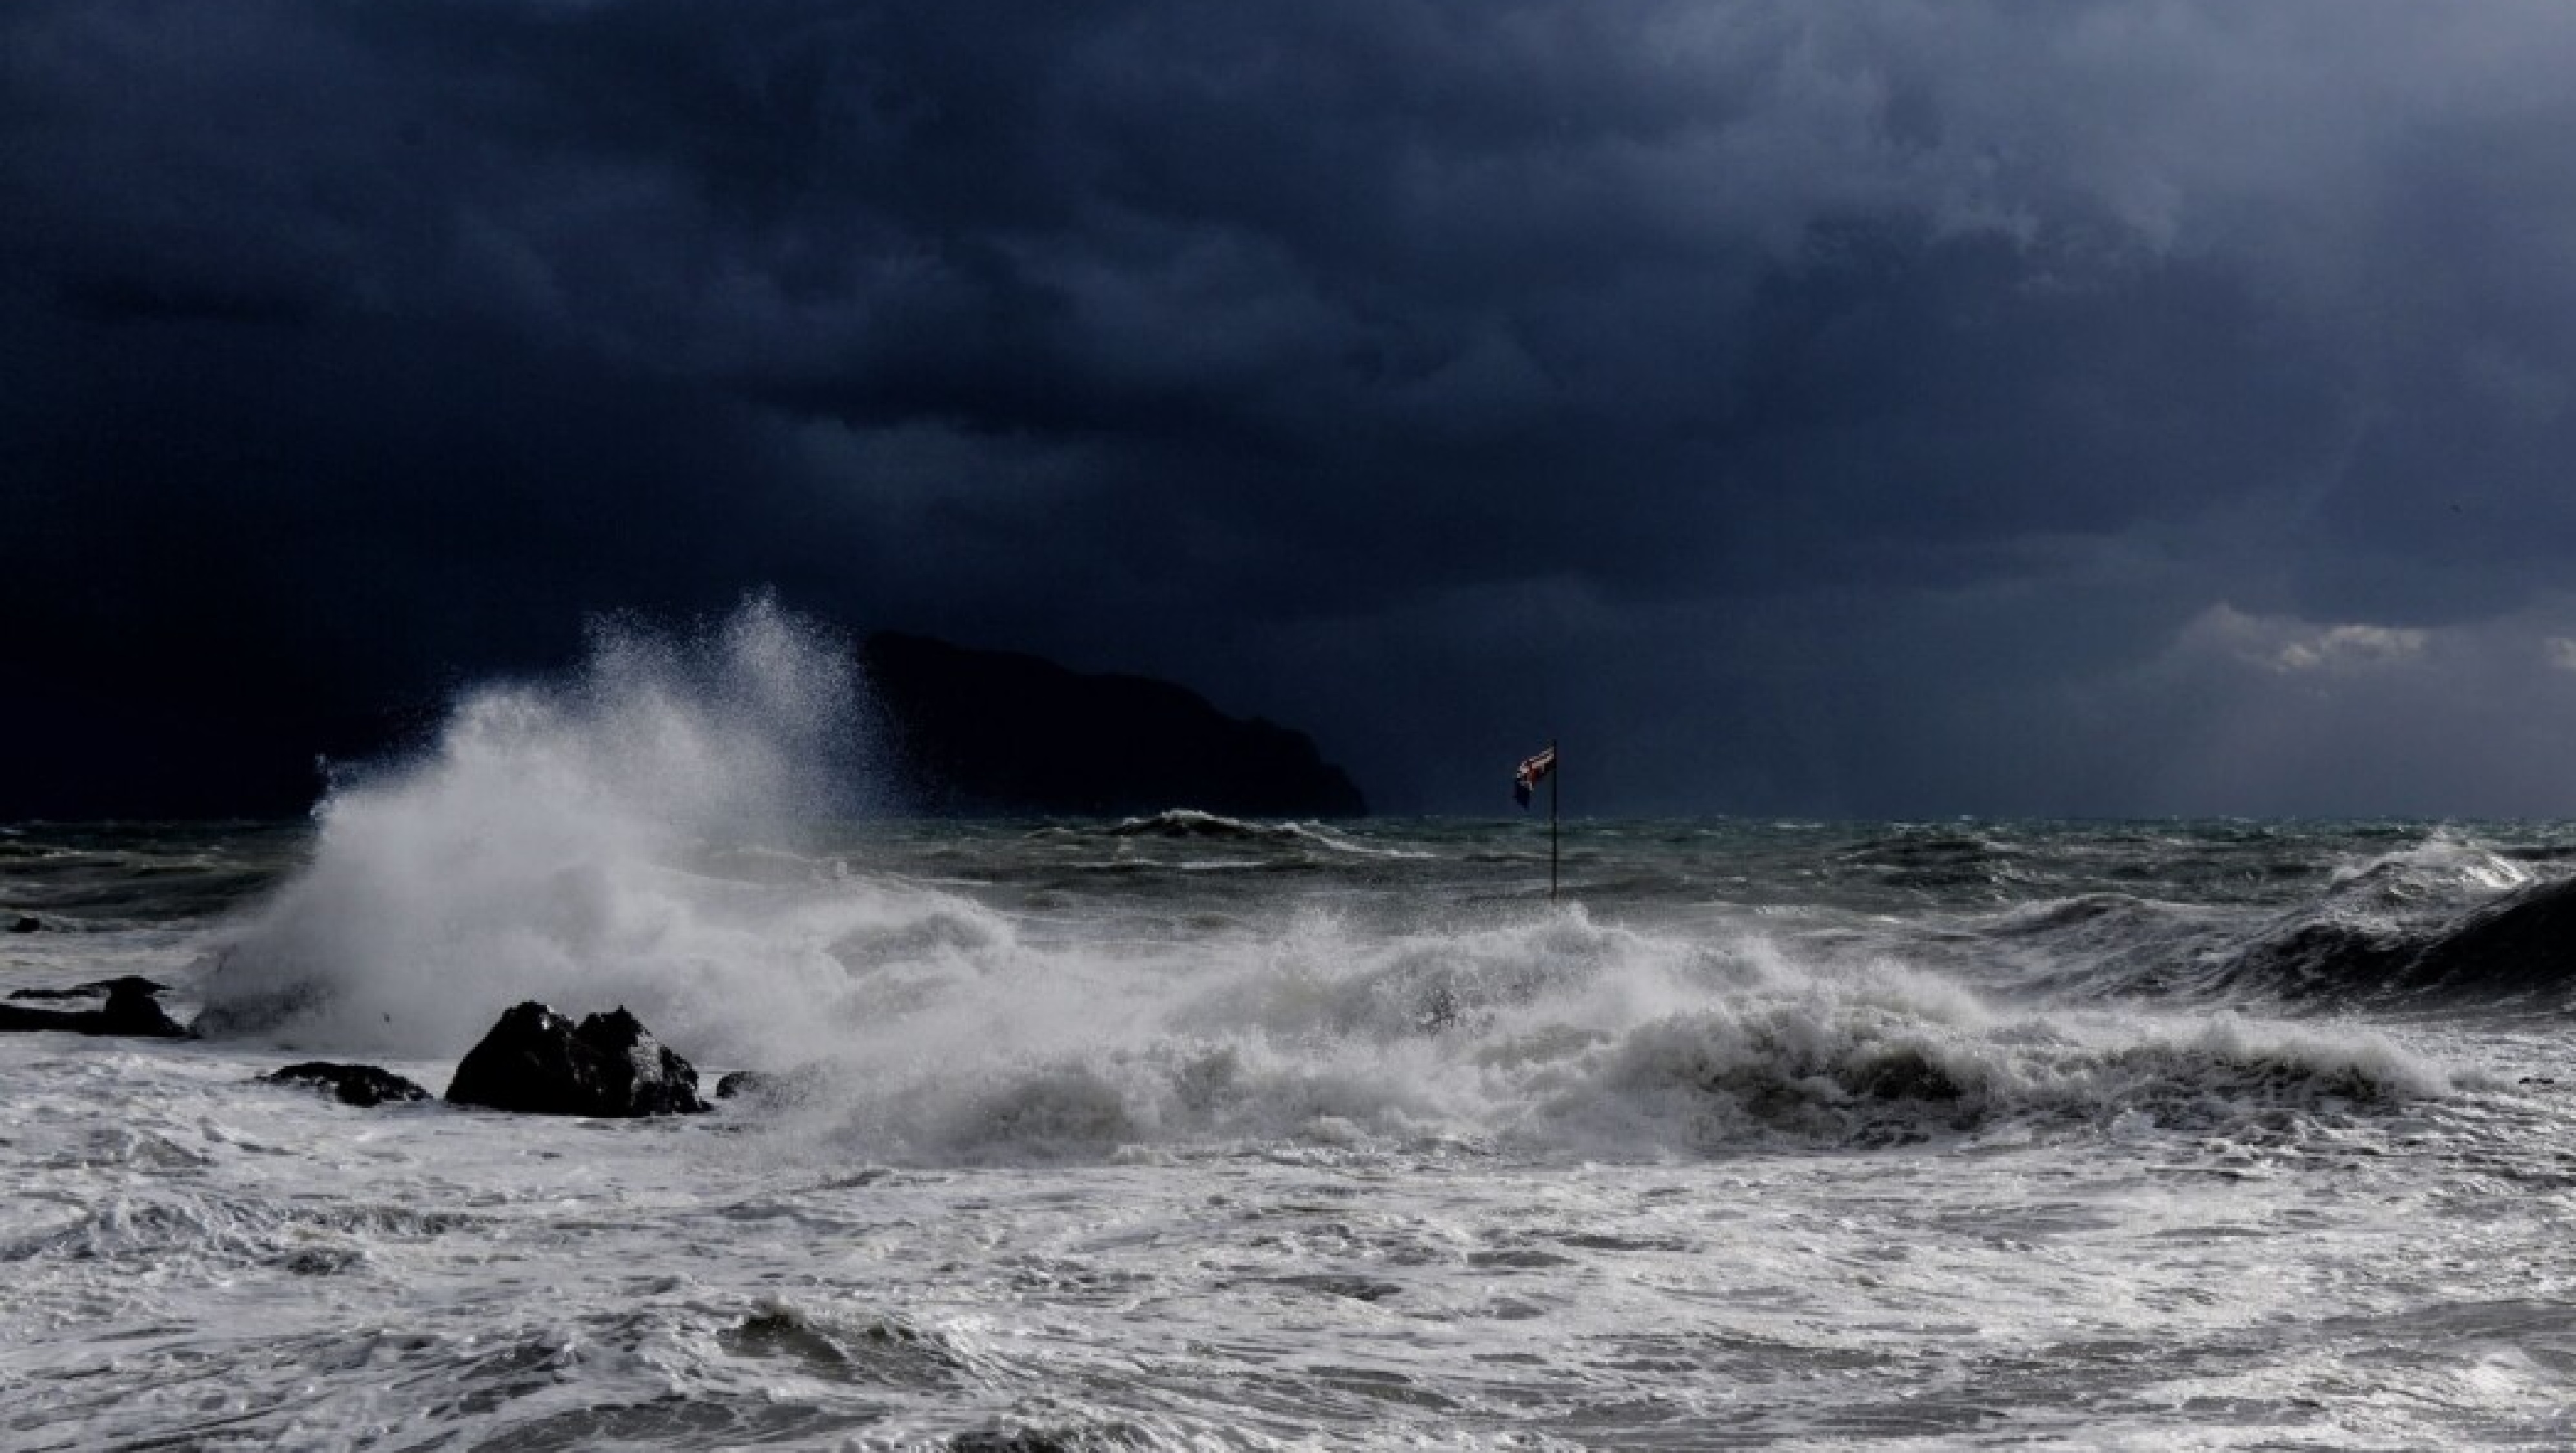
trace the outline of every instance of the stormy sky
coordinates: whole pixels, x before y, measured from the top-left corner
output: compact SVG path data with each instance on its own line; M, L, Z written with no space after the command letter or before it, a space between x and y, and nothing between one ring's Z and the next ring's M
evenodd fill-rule
M2576 6L2534 3L1462 0L810 3L9 0L0 30L0 812L207 810L494 673L560 667L599 612L686 621L767 587L798 612L1184 680L1227 708L1308 728L1388 811L1506 811L1510 764L1552 734L1564 740L1569 811L1835 815L2576 814Z

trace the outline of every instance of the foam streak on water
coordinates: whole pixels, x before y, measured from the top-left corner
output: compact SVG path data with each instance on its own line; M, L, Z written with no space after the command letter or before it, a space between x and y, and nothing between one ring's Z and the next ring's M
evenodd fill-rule
M434 750L351 783L308 828L18 828L0 839L0 907L42 923L0 942L8 987L61 987L141 971L218 1010L218 1036L184 1045L0 1035L0 1443L26 1448L1178 1447L2555 1447L2576 1436L2576 1093L2557 934L2576 832L2518 825L1572 823L1568 904L1547 904L1545 841L1525 823L1248 824L1182 810L1124 823L926 823L853 817L810 768L849 747L855 688L811 633L761 606L693 645L608 633L584 677L473 694ZM768 1069L770 1089L693 1120L525 1120L431 1104L361 1111L251 1077L315 1054L373 1060L439 1089L482 1024L531 994L577 1014L625 1003L704 1070Z

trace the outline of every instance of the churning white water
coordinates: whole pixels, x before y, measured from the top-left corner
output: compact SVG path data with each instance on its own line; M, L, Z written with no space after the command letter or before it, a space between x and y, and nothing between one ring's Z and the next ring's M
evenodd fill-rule
M524 999L624 1002L673 1031L739 1051L795 1022L796 999L829 992L842 979L831 946L870 921L866 896L812 893L808 859L778 856L854 806L865 731L847 652L767 601L754 601L705 638L677 643L611 624L596 628L588 667L569 682L497 684L466 695L433 748L417 760L384 765L336 791L320 808L311 861L239 927L219 934L207 994L218 1025L338 1050L458 1054L509 1004Z
M2535 826L1576 823L1568 904L1546 902L1544 843L1521 821L1271 824L1176 811L1124 824L918 822L867 813L864 694L828 638L762 603L694 641L608 629L578 677L471 692L433 749L344 784L307 829L42 828L0 836L0 905L44 924L0 947L13 989L145 972L208 1010L208 1039L179 1044L1 1035L0 1440L25 1448L2270 1446L2560 1446L2576 1433L2576 1137L2562 982L2543 952L2576 834ZM531 997L576 1015L624 1004L704 1071L768 1070L764 1088L704 1116L636 1123L521 1118L429 1104L360 1110L251 1077L297 1058L371 1059L436 1089L502 1008Z

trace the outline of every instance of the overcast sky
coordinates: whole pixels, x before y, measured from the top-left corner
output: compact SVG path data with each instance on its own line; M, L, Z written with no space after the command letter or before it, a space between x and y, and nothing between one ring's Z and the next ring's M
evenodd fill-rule
M893 627L1182 680L1231 710L1303 726L1388 810L1505 811L1511 763L1552 734L1565 741L1568 810L1830 815L2576 812L2576 8L2553 0L1807 4L1532 0L927 4L9 0L0 17L0 781L207 782L243 752L375 712L422 712L463 681L572 660L588 613L717 613L753 588L853 630Z

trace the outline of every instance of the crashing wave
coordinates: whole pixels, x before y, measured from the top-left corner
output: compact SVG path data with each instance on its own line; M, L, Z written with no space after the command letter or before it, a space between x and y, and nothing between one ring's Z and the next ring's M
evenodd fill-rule
M912 931L896 921L949 913L937 896L842 880L821 863L787 864L741 846L795 840L801 823L836 806L860 701L844 655L827 635L758 599L703 639L674 641L610 627L597 631L588 670L571 682L492 685L465 695L422 757L337 785L321 810L310 862L214 944L203 986L208 1034L264 1036L281 1043L434 1055L461 1052L507 1006L532 997L588 1010L625 1004L660 1030L712 1055L802 1029L798 1008L843 990L848 946Z
M1563 1112L1578 1119L1615 1121L1624 1138L1660 1135L1701 1150L1783 1141L1863 1146L1985 1131L2007 1124L2034 1129L2212 1129L2292 1110L2314 1114L2357 1113L2443 1096L2453 1088L2446 1074L2377 1037L2255 1027L2228 1016L2200 1023L2036 1018L1986 1022L1913 1014L1866 1002L1829 1002L1681 1013L1625 1036Z
M2166 1014L2000 1007L1942 979L1883 962L1826 966L1758 935L1718 941L1669 938L1595 923L1578 910L1463 932L1373 936L1324 917L1181 967L1055 952L930 987L932 996L861 1028L787 1115L785 1134L815 1137L833 1153L907 1164L1035 1163L1341 1147L1462 1145L1539 1159L1860 1149L1987 1133L2092 1134L2162 1126L2183 1134L2297 1118L2359 1118L2451 1092L2446 1073L2369 1034Z
M2531 868L2486 848L2439 831L2424 842L2356 864L2337 868L2330 878L2329 897L2340 902L2372 905L2397 911L2457 904L2465 897L2487 895L2532 885L2536 876Z

